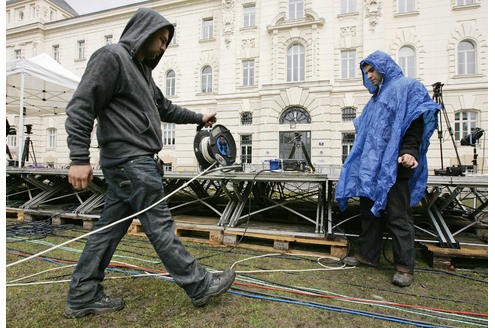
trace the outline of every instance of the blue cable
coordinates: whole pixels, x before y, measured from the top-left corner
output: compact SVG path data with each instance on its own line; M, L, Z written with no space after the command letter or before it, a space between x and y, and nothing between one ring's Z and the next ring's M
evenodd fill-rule
M267 300L284 303L300 305L308 306L325 310L330 311L346 313L351 314L355 314L382 320L405 324L414 325L418 327L446 327L412 321L378 314L374 314L362 311L356 310L352 310L333 306L329 306L314 304L306 302L299 301L295 301L272 297L261 296L235 291L230 290L229 292L233 294L258 299Z

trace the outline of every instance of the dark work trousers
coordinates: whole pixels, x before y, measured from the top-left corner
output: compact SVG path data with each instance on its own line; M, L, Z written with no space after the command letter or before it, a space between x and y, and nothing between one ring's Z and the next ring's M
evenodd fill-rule
M102 169L107 185L107 192L104 206L100 218L95 225L95 230L139 211L154 203L164 197L162 178L157 165L153 158L149 156L140 156L115 167ZM194 298L204 295L211 280L211 274L192 257L175 234L175 225L168 207L164 201L151 209L139 215L139 219L145 232L165 267L178 285L183 288L189 297ZM104 278L104 272L110 261L120 241L127 231L133 219L129 219L119 224L89 236L82 254L76 267L69 285L68 302L70 306L81 306L100 299L103 294L103 288L100 283Z
M380 217L375 217L370 211L374 201L364 197L360 197L361 233L358 240L358 255L373 265L378 265L384 243L383 234L386 227L392 238L393 260L396 271L413 273L415 262L414 221L410 204L410 193L408 183L408 179L402 178L398 178L388 193L388 198L386 210L387 214Z

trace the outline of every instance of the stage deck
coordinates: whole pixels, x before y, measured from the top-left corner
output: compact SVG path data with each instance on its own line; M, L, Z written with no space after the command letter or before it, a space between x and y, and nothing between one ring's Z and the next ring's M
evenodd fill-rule
M166 194L174 193L167 201L173 213L194 207L200 214L216 218L216 226L226 229L233 229L245 226L250 219L273 220L277 215L277 222L286 220L287 224L301 223L305 228L293 232L300 236L312 238L330 238L337 234L344 223L356 216L335 220L332 214L334 187L339 177L323 174L314 174L295 171L283 172L262 171L256 172L215 171L199 176L199 172L166 172L163 177L164 186ZM67 180L68 169L26 168L6 167L7 191L6 202L7 210L22 212L22 216L49 216L56 219L64 218L79 219L90 222L96 220L103 205L106 189L103 173L99 170L94 170L94 179L86 191L76 191L69 184ZM467 176L429 176L427 191L421 205L426 216L430 221L429 227L417 226L418 231L443 247L459 247L456 235L464 230L488 223L488 175L471 175ZM445 217L452 214L466 218L467 222L460 228L451 226ZM186 184L178 193L176 190Z

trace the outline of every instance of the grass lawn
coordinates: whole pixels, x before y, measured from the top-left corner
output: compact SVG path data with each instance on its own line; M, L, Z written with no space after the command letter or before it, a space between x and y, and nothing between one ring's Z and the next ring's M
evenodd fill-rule
M386 247L380 268L363 267L342 269L341 263L333 259L290 255L264 256L265 252L249 249L185 242L186 247L206 268L213 270L229 269L236 262L237 279L229 292L210 301L205 307L195 309L182 289L167 277L150 275L164 270L147 238L127 235L121 242L113 259L113 267L108 270L103 286L110 297L122 296L127 306L118 312L69 320L63 317L63 309L66 301L67 281L71 277L72 265L78 258L86 240L77 241L43 255L44 259L32 259L6 269L6 327L264 327L356 327L449 326L460 327L487 326L488 300L488 266L486 261L459 263L455 272L432 270L418 245L416 269L413 286L402 289L391 284L393 270L386 258L391 258L390 244ZM12 263L22 258L23 254L34 254L87 232L74 225L55 227L48 224L29 224L7 220L7 263ZM281 271L281 270L304 270L309 271ZM279 270L271 273L265 270Z

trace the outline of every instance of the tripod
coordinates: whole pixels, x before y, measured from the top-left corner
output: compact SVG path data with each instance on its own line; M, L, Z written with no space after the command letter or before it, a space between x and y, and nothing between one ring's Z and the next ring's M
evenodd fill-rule
M441 105L441 111L445 119L446 125L452 141L456 155L459 166L459 169L455 170L448 168L447 171L460 171L461 174L464 169L462 166L457 147L455 141L454 134L443 102L442 89L443 85L441 82L437 82L432 85L433 87L433 100ZM441 170L435 170L435 173L439 175L446 175L446 170L444 170L443 153L443 148L442 141L443 137L442 124L442 115L439 115L438 134L440 150Z
M293 159L295 154L296 148L301 148L303 152L306 161L313 172L315 172L315 168L312 164L304 144L301 139L301 134L296 132L295 131L295 136L293 140L292 139L293 145L291 151L289 155L289 159Z
M35 165L37 165L37 162L34 150L34 146L30 136L32 133L32 125L30 124L26 124L26 133L27 135L24 144L23 151L21 159L21 167L24 167L26 161L29 161L30 155L33 160Z
M15 135L16 133L15 129L14 128L10 126L8 119L6 119L6 134L7 138L9 135ZM12 155L9 147L7 142L6 147L6 153L8 156L9 164L9 166L12 159L13 161L13 157Z

